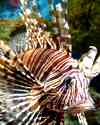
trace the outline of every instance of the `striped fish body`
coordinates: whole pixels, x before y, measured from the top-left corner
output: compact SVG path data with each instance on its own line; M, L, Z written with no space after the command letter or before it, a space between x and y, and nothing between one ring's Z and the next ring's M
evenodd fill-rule
M64 112L64 110L67 110L73 114L76 114L82 112L91 108L93 108L93 103L91 98L88 92L88 86L87 81L82 73L77 69L73 68L73 60L67 52L64 52L53 49L44 49L41 48L37 49L33 49L17 55L16 59L13 59L9 61L6 61L1 59L0 62L0 98L2 106L0 108L1 112L0 115L9 122L15 120L17 125L46 125L52 121L53 119L52 114L56 114L53 112Z
M88 108L93 107L92 102L93 104L92 100L89 95L88 90L88 86L87 81L83 74L81 73L79 69L77 69L73 68L73 60L67 52L64 52L53 49L44 49L40 48L38 49L34 49L27 51L24 53L18 55L18 57L22 62L36 78L36 79L40 81L40 85L43 87L43 91L49 94L47 97L51 97L51 104L50 103L46 106L49 107L50 107L50 109L58 110L59 111L64 110L64 107L68 106L74 110L76 106L76 110L78 110L74 112L76 112L79 110L83 110L83 111ZM50 96L52 95L51 93L55 94L54 95L54 97ZM57 103L58 101L58 105L56 105ZM72 80L69 80L70 78ZM67 78L68 80L66 80ZM50 98L49 99L50 102ZM55 97L55 101L54 99Z

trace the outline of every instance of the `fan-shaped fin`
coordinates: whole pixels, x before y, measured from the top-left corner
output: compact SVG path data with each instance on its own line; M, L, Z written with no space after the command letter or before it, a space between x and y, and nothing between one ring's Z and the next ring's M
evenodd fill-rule
M28 118L28 120L26 123L27 125L34 121L34 120L37 116L37 114L41 112L40 102L39 101L44 94L43 89L37 82L34 77L28 70L26 67L21 64L21 62L17 61L17 63L12 65L13 64L9 61L5 59L0 58L0 119L8 122L14 120L18 122L17 124L24 124L24 123Z
M3 57L1 58L0 59L0 124L4 123L3 122L11 124L11 122L14 122L15 125L35 125L37 124L42 125L46 125L50 123L57 122L56 115L57 115L55 111L47 110L45 109L46 104L49 103L50 99L49 101L47 97L49 95L43 91L42 82L40 85L40 81L38 81L28 69L27 67L22 64L21 60L20 60L17 58L16 58L12 61L13 60L9 60ZM55 116L53 115L52 117L52 114L55 114ZM51 98L52 99L53 95Z

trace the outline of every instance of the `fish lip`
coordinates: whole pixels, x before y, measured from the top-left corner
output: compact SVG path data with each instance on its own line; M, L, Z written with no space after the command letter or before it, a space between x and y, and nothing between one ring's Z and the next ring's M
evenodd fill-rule
M68 113L74 114L81 113L89 111L95 111L96 109L94 105L88 106L85 105L84 107L84 104L81 104L79 105L72 106L68 107L70 106L65 106L64 109L65 112L70 112Z

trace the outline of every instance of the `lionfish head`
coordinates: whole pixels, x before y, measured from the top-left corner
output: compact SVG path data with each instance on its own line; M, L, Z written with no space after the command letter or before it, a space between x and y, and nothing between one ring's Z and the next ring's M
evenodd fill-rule
M70 81L67 93L66 102L65 100L64 110L69 110L67 111L73 115L77 115L78 113L82 113L88 111L88 110L92 110L96 107L94 107L94 102L89 92L89 86L88 81L85 77L84 74L83 74L79 71L77 72L75 72L71 79L71 81Z

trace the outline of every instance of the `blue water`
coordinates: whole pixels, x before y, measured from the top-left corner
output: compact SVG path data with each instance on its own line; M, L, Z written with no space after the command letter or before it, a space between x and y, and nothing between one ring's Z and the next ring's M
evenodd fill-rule
M18 3L16 6L12 5L10 1L12 0L0 0L0 19L15 19L20 16L20 11L21 13L20 8Z
M21 12L19 1L20 0L0 0L0 19L15 19L19 17ZM52 18L52 14L51 16L50 14L48 3L48 0L36 0L38 10L42 16L43 18L51 20L50 19ZM52 2L53 6L54 6L60 2L62 0L52 0ZM31 2L33 0L30 0L30 4ZM31 5L30 7L32 7Z
M50 9L48 4L48 0L37 0L37 6L38 10L42 16L42 17L46 19L50 19L51 21L52 15L50 13ZM52 4L55 8L56 4L60 3L61 0L52 0L51 4Z

